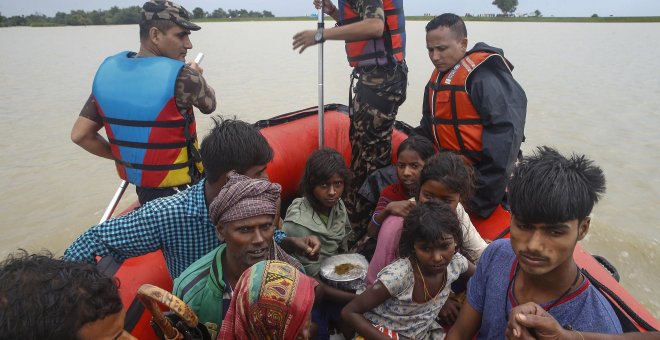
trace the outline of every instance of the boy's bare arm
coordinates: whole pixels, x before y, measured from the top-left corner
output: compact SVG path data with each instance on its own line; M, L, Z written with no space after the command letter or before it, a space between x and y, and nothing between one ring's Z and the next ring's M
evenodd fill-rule
M481 324L482 314L477 311L466 301L463 305L456 321L450 330L446 337L446 340L453 340L472 339L477 332Z

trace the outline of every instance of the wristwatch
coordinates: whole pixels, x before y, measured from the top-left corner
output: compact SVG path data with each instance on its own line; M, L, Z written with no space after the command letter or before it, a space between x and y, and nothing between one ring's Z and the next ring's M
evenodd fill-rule
M323 29L321 28L319 28L316 33L314 37L315 42L316 44L321 43L325 41L323 37Z

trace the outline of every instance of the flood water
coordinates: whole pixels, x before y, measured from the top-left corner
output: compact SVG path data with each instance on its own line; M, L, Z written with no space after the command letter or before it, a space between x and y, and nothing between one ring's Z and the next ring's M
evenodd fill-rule
M514 75L526 91L529 103L523 151L528 152L540 145L552 145L564 152L585 153L603 167L607 177L607 194L595 209L592 227L584 245L590 252L607 257L620 271L623 285L656 316L660 317L658 249L660 227L655 213L660 209L660 131L660 78L656 75L660 62L660 44L654 43L660 24L530 23L501 23L467 22L471 46L479 40L503 48L506 56L515 66ZM122 50L137 50L138 44L138 26L92 26L88 27L18 28L0 28L0 119L0 153L4 158L0 165L0 259L19 248L35 251L44 248L59 254L83 231L98 221L120 181L111 162L88 154L70 141L70 130L89 92L96 69L105 57ZM317 104L317 53L314 47L300 55L291 51L291 36L301 29L314 29L316 23L309 22L204 23L202 30L191 35L194 46L189 57L203 51L206 55L203 65L207 81L215 88L219 102L217 113L234 116L251 122ZM419 122L424 86L433 70L425 50L424 22L408 22L408 64L410 69L408 99L399 112L399 119L414 126ZM325 44L325 103L347 103L349 68L344 58L343 43ZM211 123L209 117L197 113L199 136L204 137ZM137 199L131 186L120 208Z

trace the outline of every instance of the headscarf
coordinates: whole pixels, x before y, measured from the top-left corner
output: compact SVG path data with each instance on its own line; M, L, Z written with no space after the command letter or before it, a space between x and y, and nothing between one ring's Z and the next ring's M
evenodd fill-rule
M303 274L288 263L279 261L261 261L246 270L241 276L238 282L228 311L223 322L218 339L229 340L241 340L260 339L283 340L294 339L303 330L310 315L314 302L314 289L318 283L313 279Z
M277 202L280 197L281 187L279 184L270 182L264 179L254 179L231 171L228 175L228 181L213 200L209 207L209 213L212 220L215 225L261 215L275 215L277 212ZM274 242L270 249L268 260L276 260L285 261L299 269L303 268L299 261L289 255Z
M280 197L281 187L279 184L270 182L264 179L253 179L232 171L228 175L228 181L213 200L209 207L209 213L212 220L215 225L223 223L261 215L275 215L277 211L277 201Z

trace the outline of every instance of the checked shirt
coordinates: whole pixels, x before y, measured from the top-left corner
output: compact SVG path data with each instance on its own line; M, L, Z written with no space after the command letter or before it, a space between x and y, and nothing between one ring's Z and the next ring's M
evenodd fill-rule
M96 263L96 256L111 256L120 261L139 256L161 249L171 277L176 278L191 264L220 245L214 226L209 216L204 193L205 179L190 188L175 195L154 200L147 203L139 209L92 227L77 238L64 254L64 259L70 261L80 261ZM276 231L275 239L279 242L285 237L280 231Z

